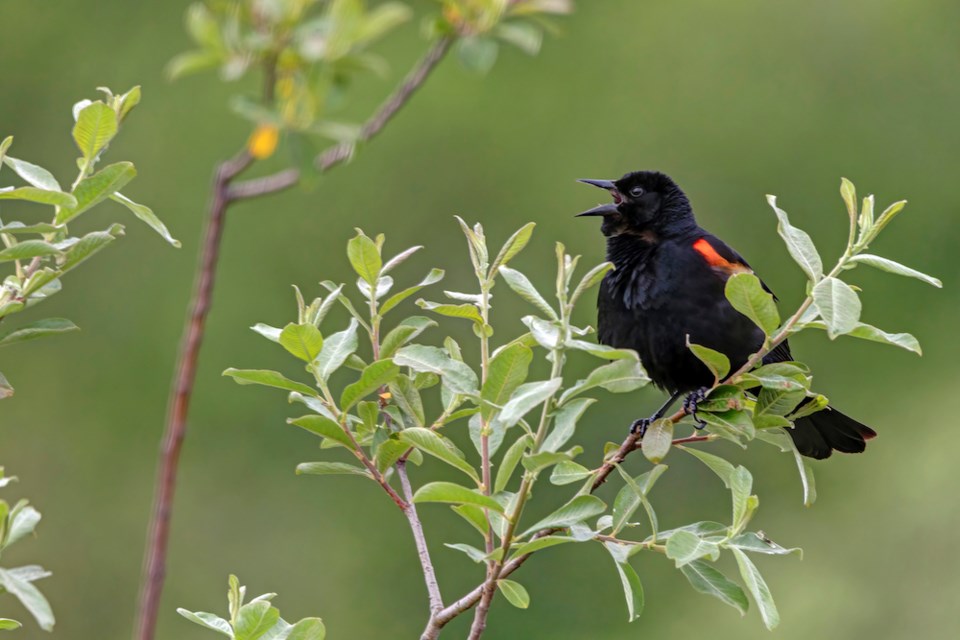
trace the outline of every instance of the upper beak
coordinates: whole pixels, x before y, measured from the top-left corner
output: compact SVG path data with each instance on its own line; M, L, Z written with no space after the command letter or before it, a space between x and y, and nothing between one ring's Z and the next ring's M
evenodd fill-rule
M606 180L582 179L578 179L578 182L589 184L594 186L608 190L608 191L616 188L614 183L612 181Z
M613 214L619 212L617 205L621 201L615 185L612 181L608 180L580 179L577 181L610 191L614 198L615 202L600 205L576 215L576 217L591 216L603 216Z

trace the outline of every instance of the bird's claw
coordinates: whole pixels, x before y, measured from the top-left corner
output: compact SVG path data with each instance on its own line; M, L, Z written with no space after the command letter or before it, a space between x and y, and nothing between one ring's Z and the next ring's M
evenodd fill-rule
M708 424L700 418L697 412L698 404L707 398L707 387L702 387L687 395L683 403L684 412L692 417L694 421L694 429L701 430Z
M640 439L642 439L646 431L653 422L650 418L642 418L636 420L630 425L630 434L638 434Z

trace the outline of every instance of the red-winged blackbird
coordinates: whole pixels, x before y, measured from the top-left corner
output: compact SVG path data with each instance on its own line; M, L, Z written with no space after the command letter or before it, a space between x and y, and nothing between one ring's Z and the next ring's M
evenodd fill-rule
M653 382L673 395L655 417L660 417L681 394L689 393L687 406L694 410L703 388L713 385L713 374L689 350L686 340L726 354L735 372L763 345L763 331L734 308L725 297L725 282L732 274L753 271L738 253L697 224L688 198L671 178L660 172L642 171L625 174L620 180L580 180L610 192L614 201L583 212L579 216L602 216L601 231L607 239L607 259L617 267L606 275L599 290L598 341L611 347L635 349ZM872 429L829 407L795 421L789 432L801 454L818 459L829 457L833 450L848 453L864 452L866 440L876 435ZM763 359L764 364L793 360L786 340ZM647 424L649 419L635 422L635 426Z

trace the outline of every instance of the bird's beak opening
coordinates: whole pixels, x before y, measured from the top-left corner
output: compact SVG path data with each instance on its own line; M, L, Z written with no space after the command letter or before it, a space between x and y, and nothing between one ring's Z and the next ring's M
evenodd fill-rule
M614 202L598 206L583 212L576 215L576 217L595 216L604 216L619 213L618 206L623 200L613 181L607 180L579 179L578 182L585 183L609 191L614 199Z

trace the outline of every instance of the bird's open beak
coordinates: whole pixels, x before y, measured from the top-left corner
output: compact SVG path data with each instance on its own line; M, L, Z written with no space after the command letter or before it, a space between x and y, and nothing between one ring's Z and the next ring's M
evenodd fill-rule
M622 200L622 199L614 183L608 180L580 179L577 181L588 184L596 187L604 189L610 192L614 199L614 202L598 206L583 212L576 215L576 217L593 216L604 216L614 214L619 212L617 206Z

